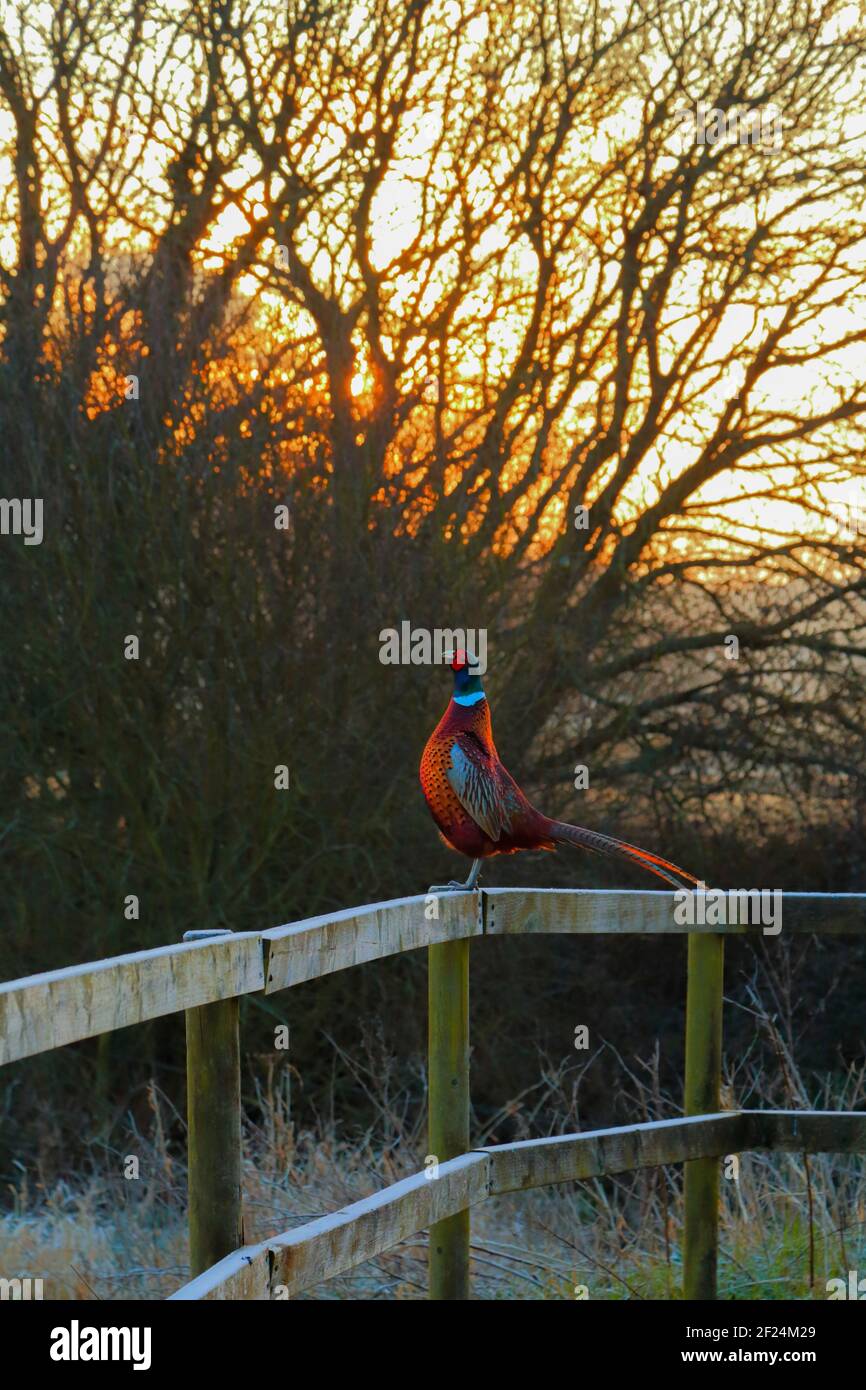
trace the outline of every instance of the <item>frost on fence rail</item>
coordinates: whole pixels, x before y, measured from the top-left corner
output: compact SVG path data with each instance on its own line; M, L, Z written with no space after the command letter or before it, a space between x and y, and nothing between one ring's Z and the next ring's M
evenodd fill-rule
M234 1252L173 1294L172 1300L229 1299L263 1299L289 1297L377 1256L428 1226L479 1202L488 1195L489 1160L483 1152L464 1155L440 1165L435 1179L426 1172L415 1174L336 1212L254 1246Z
M262 991L270 993L362 963L452 939L518 933L619 934L682 934L693 929L675 922L672 892L635 890L525 889L515 888L432 896L424 894L345 910L266 930L175 944L35 975L0 985L0 1063L8 1062L138 1023L227 998ZM866 894L784 894L783 933L866 933ZM705 928L722 933L756 932L756 928L734 925Z
M271 993L339 970L401 952L413 950L450 940L481 935L483 930L481 894L467 893L424 895L367 905L264 931L262 937L266 952L266 992Z
M216 1001L264 989L264 967L259 933L245 933L207 940L177 944L40 974L0 985L0 1062L13 1061L120 1028Z
M709 934L762 936L762 925L752 921L755 890L728 890L726 920L705 923L699 918L695 925L686 924L675 907L680 894L655 890L596 890L507 888L483 890L484 908L485 935L516 934ZM866 894L784 893L779 894L781 934L866 934Z
M678 1120L654 1122L482 1148L440 1165L438 1177L432 1179L427 1172L413 1175L349 1206L259 1244L237 1250L172 1295L172 1300L220 1300L289 1298L373 1258L438 1221L483 1201L487 1196L751 1150L866 1153L866 1112L736 1111Z
M447 939L481 933L480 905L471 894L436 904L435 917L425 895L320 916L263 932L240 933L175 944L35 975L0 985L0 1063L9 1062L151 1019L237 996L266 990L271 992L357 964Z

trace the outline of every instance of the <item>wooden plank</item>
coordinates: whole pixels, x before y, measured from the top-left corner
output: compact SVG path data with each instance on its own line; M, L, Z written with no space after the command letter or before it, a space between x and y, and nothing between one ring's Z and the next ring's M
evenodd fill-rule
M674 893L631 890L487 889L477 893L442 894L435 901L423 895L348 910L265 931L176 944L27 977L0 985L0 1064L182 1010L265 988L270 993L353 965L439 942L482 935L481 912L489 935L546 932L680 934L695 931L762 934L762 928L735 924L689 928L674 921ZM866 894L784 894L782 931L866 934Z
M492 1158L491 1195L569 1181L581 1181L596 1177L680 1162L704 1156L719 1156L741 1151L747 1128L741 1112L726 1112L697 1118L654 1122L489 1147L479 1150Z
M782 1152L835 1153L866 1153L866 1112L805 1111L801 1112L779 1111L745 1111L745 1115L748 1127L746 1149L766 1149Z
M266 954L266 993L270 993L359 964L436 943L482 934L479 894L466 892L404 898L346 910L267 930L262 933Z
M677 921L674 914L677 903L674 890L614 890L488 888L481 890L486 934L686 934L750 935L764 939L764 926L751 924L759 903L742 895L725 901L728 923L691 925ZM781 934L866 934L866 894L783 893L781 901ZM772 926L765 936L770 940L779 934Z
M724 966L724 937L717 932L710 935L691 935L688 942L684 1112L687 1117L717 1113L720 1099ZM683 1293L687 1300L710 1300L716 1298L718 1251L719 1194L719 1165L717 1157L698 1158L686 1164L684 1178Z
M482 1200L488 1195L489 1159L485 1153L470 1153L440 1165L436 1177L420 1172L334 1213L305 1224L268 1241L236 1251L171 1295L174 1300L253 1298L285 1299L366 1261L442 1219Z
M414 1175L333 1214L303 1226L268 1242L272 1257L271 1297L290 1297L333 1276L361 1264L441 1220L484 1200L488 1193L489 1161L485 1154L466 1154L439 1166L438 1176L430 1178L426 1172Z
M265 984L260 933L240 934L177 944L31 976L0 985L0 1063L9 1062L130 1025L230 997L261 990Z
M0 1064L150 1019L263 988L271 992L360 963L439 942L482 935L481 911L489 934L549 932L682 934L691 931L761 934L762 928L742 925L687 927L673 921L674 893L633 890L485 889L479 893L443 894L434 901L423 895L352 909L265 931L187 942L34 975L0 985ZM783 932L866 933L866 894L813 894L791 893L783 897ZM435 907L439 917L427 917Z
M428 948L428 1069L429 1151L440 1163L466 1153L469 1149L470 1094L469 999L469 939L437 943ZM429 1244L429 1297L434 1300L468 1300L470 1295L469 1265L470 1223L468 1207L431 1226Z
M484 1200L491 1195L699 1159L759 1149L818 1152L866 1152L866 1112L829 1112L743 1111L634 1125L482 1148L440 1165L437 1179L419 1173L331 1215L306 1224L268 1242L238 1250L171 1295L171 1300L290 1297L381 1253L437 1221Z
M435 1222L484 1200L488 1196L489 1162L487 1154L465 1154L439 1166L438 1177L419 1172L337 1211L264 1242L237 1250L170 1296L178 1301L199 1298L290 1298L371 1259Z
M673 892L605 890L496 888L481 890L486 934L597 934L638 932L643 933L663 933L682 930L673 923Z
M196 1301L200 1300L219 1301L239 1300L268 1301L270 1297L270 1269L271 1259L267 1242L249 1246L235 1251L174 1292L167 1301Z

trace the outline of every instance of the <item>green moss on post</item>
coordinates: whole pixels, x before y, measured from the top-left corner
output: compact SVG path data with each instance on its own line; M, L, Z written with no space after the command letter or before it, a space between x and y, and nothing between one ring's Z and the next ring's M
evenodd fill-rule
M239 1015L239 999L233 998L186 1011L188 1142L188 1210L191 1277L195 1277L243 1244L241 1193L241 1121Z
M429 1099L429 1153L440 1163L469 1151L469 938L432 945L428 949L428 1077ZM469 1298L469 1210L465 1211L432 1225L429 1235L429 1298L436 1300L464 1300Z
M717 1112L719 1108L721 1066L724 958L724 937L713 933L689 935L686 1025L685 1090L684 1106L686 1116ZM683 1294L687 1300L713 1300L717 1294L718 1225L719 1217L719 1159L712 1157L685 1163L684 1207Z

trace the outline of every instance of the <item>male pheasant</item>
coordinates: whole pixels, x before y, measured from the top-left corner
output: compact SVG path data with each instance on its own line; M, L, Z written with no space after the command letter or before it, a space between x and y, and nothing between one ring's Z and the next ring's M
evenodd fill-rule
M699 881L667 860L619 839L549 818L534 808L500 761L493 740L489 708L473 656L462 649L453 655L454 695L425 747L420 766L420 779L425 799L446 845L474 860L467 881L432 886L431 892L475 889L482 859L523 850L554 850L558 844L571 844L636 865L681 889L683 880L695 885Z

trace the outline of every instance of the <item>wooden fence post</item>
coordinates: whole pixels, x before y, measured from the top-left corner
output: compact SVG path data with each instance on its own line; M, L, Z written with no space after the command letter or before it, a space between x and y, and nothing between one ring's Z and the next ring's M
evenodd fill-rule
M188 1216L191 1277L195 1277L243 1244L241 1181L241 1113L239 999L234 997L186 1010L187 1102L188 1126ZM195 931L184 934L184 941L231 934L227 931Z
M724 959L724 937L720 934L689 934L687 987L684 1108L686 1117L718 1111L720 1100ZM685 1163L684 1197L683 1297L688 1300L713 1300L717 1295L718 1226L719 1222L719 1158L709 1157Z
M440 1163L469 1151L469 938L435 944L428 947L428 1064L429 1154ZM469 1298L469 1247L470 1219L468 1209L431 1226L429 1234L429 1298L436 1300L465 1300Z

